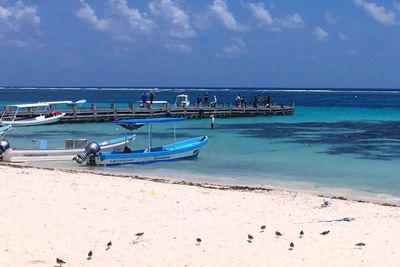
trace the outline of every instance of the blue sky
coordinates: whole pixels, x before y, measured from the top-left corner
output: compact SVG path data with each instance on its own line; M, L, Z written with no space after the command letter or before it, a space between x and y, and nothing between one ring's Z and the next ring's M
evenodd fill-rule
M400 1L350 0L323 1L319 0L283 0L277 1L235 0L154 0L150 1L118 0L62 0L16 1L0 0L0 85L85 86L140 86L243 87L339 87L400 88Z

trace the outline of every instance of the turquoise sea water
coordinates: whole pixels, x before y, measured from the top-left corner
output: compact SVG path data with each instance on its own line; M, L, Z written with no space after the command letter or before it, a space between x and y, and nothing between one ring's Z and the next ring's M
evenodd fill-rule
M107 168L107 171L207 182L238 184L271 185L317 191L322 188L326 191L330 188L337 190L353 190L376 194L387 194L400 198L400 108L392 105L350 105L344 106L336 105L305 105L298 105L293 116L262 117L217 119L215 129L210 129L210 121L206 119L198 119L177 123L178 139L207 134L210 138L210 143L201 152L197 160L190 160L142 165L135 165ZM37 139L47 139L50 146L62 146L65 138L85 137L91 140L101 141L125 134L125 130L111 123L85 123L83 124L60 124L23 128L14 128L7 138L15 147L27 147L34 146ZM154 125L154 145L167 143L173 141L172 125L166 124ZM147 142L147 131L144 127L136 132L138 136L134 147L144 147ZM72 161L61 165L70 168L86 168L75 165ZM389 94L387 98L393 99Z

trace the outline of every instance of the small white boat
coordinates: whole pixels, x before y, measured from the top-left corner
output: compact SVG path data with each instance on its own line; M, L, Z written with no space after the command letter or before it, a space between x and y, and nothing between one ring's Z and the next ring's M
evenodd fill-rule
M2 127L0 125L0 137L2 137L5 133L6 132L10 129L11 129L12 126L11 125L7 125Z
M85 143L80 145L80 148L71 148L49 149L20 149L10 148L9 144L6 140L2 139L0 142L0 161L11 162L26 162L49 161L69 161L73 160L76 155L84 152L86 144L87 139L84 139ZM99 143L102 150L107 151L123 151L127 145L135 140L136 135L130 135L125 137L114 139L107 141Z
M69 105L82 104L86 102L86 100L80 100L75 102L71 101L64 101L42 102L27 104L11 105L7 105L0 119L0 125L25 126L31 126L49 124L57 122L67 114L55 111L55 106L61 104ZM17 116L23 112L23 117Z
M133 164L150 163L162 161L171 161L183 159L188 159L197 157L202 147L208 143L208 136L201 136L177 142L176 143L175 124L174 127L174 143L173 143L159 147L152 147L152 123L173 122L185 120L185 118L154 118L150 119L128 119L115 121L113 122L127 128L131 125L133 130L137 125L141 127L145 124L149 124L149 143L146 149L130 151L128 149L123 152L103 152L97 143L90 143L86 148L84 153L77 155L76 160L80 164L84 162L88 165L99 165L110 166L126 164Z
M177 95L175 102L175 106L177 107L181 107L185 108L189 106L190 105L190 101L189 100L188 95L184 94L180 94L182 95Z

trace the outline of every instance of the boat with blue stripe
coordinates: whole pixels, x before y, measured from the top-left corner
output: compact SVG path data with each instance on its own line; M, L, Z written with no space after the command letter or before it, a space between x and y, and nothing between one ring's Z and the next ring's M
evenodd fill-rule
M111 166L127 164L140 164L164 161L171 161L185 159L196 158L198 155L202 147L206 145L209 141L208 136L201 136L180 141L176 141L176 131L175 122L183 121L187 118L152 118L148 119L126 119L114 121L117 124L127 129L136 129L148 124L148 145L146 148L139 150L132 150L126 149L122 152L103 152L96 143L90 143L86 148L85 153L77 155L76 160L79 163L85 163L89 165L98 165ZM152 147L152 123L163 123L165 122L174 122L174 143L169 144L158 147Z

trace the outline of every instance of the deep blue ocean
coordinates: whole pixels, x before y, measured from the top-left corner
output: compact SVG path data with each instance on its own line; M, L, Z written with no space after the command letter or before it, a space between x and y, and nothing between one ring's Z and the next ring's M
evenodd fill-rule
M192 104L198 96L203 97L207 91L211 99L215 94L220 105L232 105L237 94L243 95L246 101L252 102L255 97L269 95L276 104L296 104L295 114L291 116L278 116L216 119L216 129L210 129L210 121L206 119L188 120L178 124L178 139L207 134L210 138L210 143L200 154L197 160L117 167L107 169L107 171L207 182L262 185L344 195L358 194L379 197L392 196L400 198L400 90L388 89L325 89L211 88L198 89L192 88L156 88L155 100L166 100L173 103L177 94L188 94ZM87 108L92 103L107 107L114 101L118 107L126 107L131 101L136 107L145 88L28 88L0 87L0 109L6 104L14 104L56 100L72 100L87 99ZM82 124L60 124L12 129L6 137L14 147L31 147L36 145L38 139L47 139L50 146L63 146L65 138L79 138L84 137L97 142L125 134L124 130L111 123L84 123ZM154 144L165 144L172 141L171 125L154 125ZM142 147L147 143L146 129L139 129L134 146ZM71 168L86 168L69 162L61 165Z

